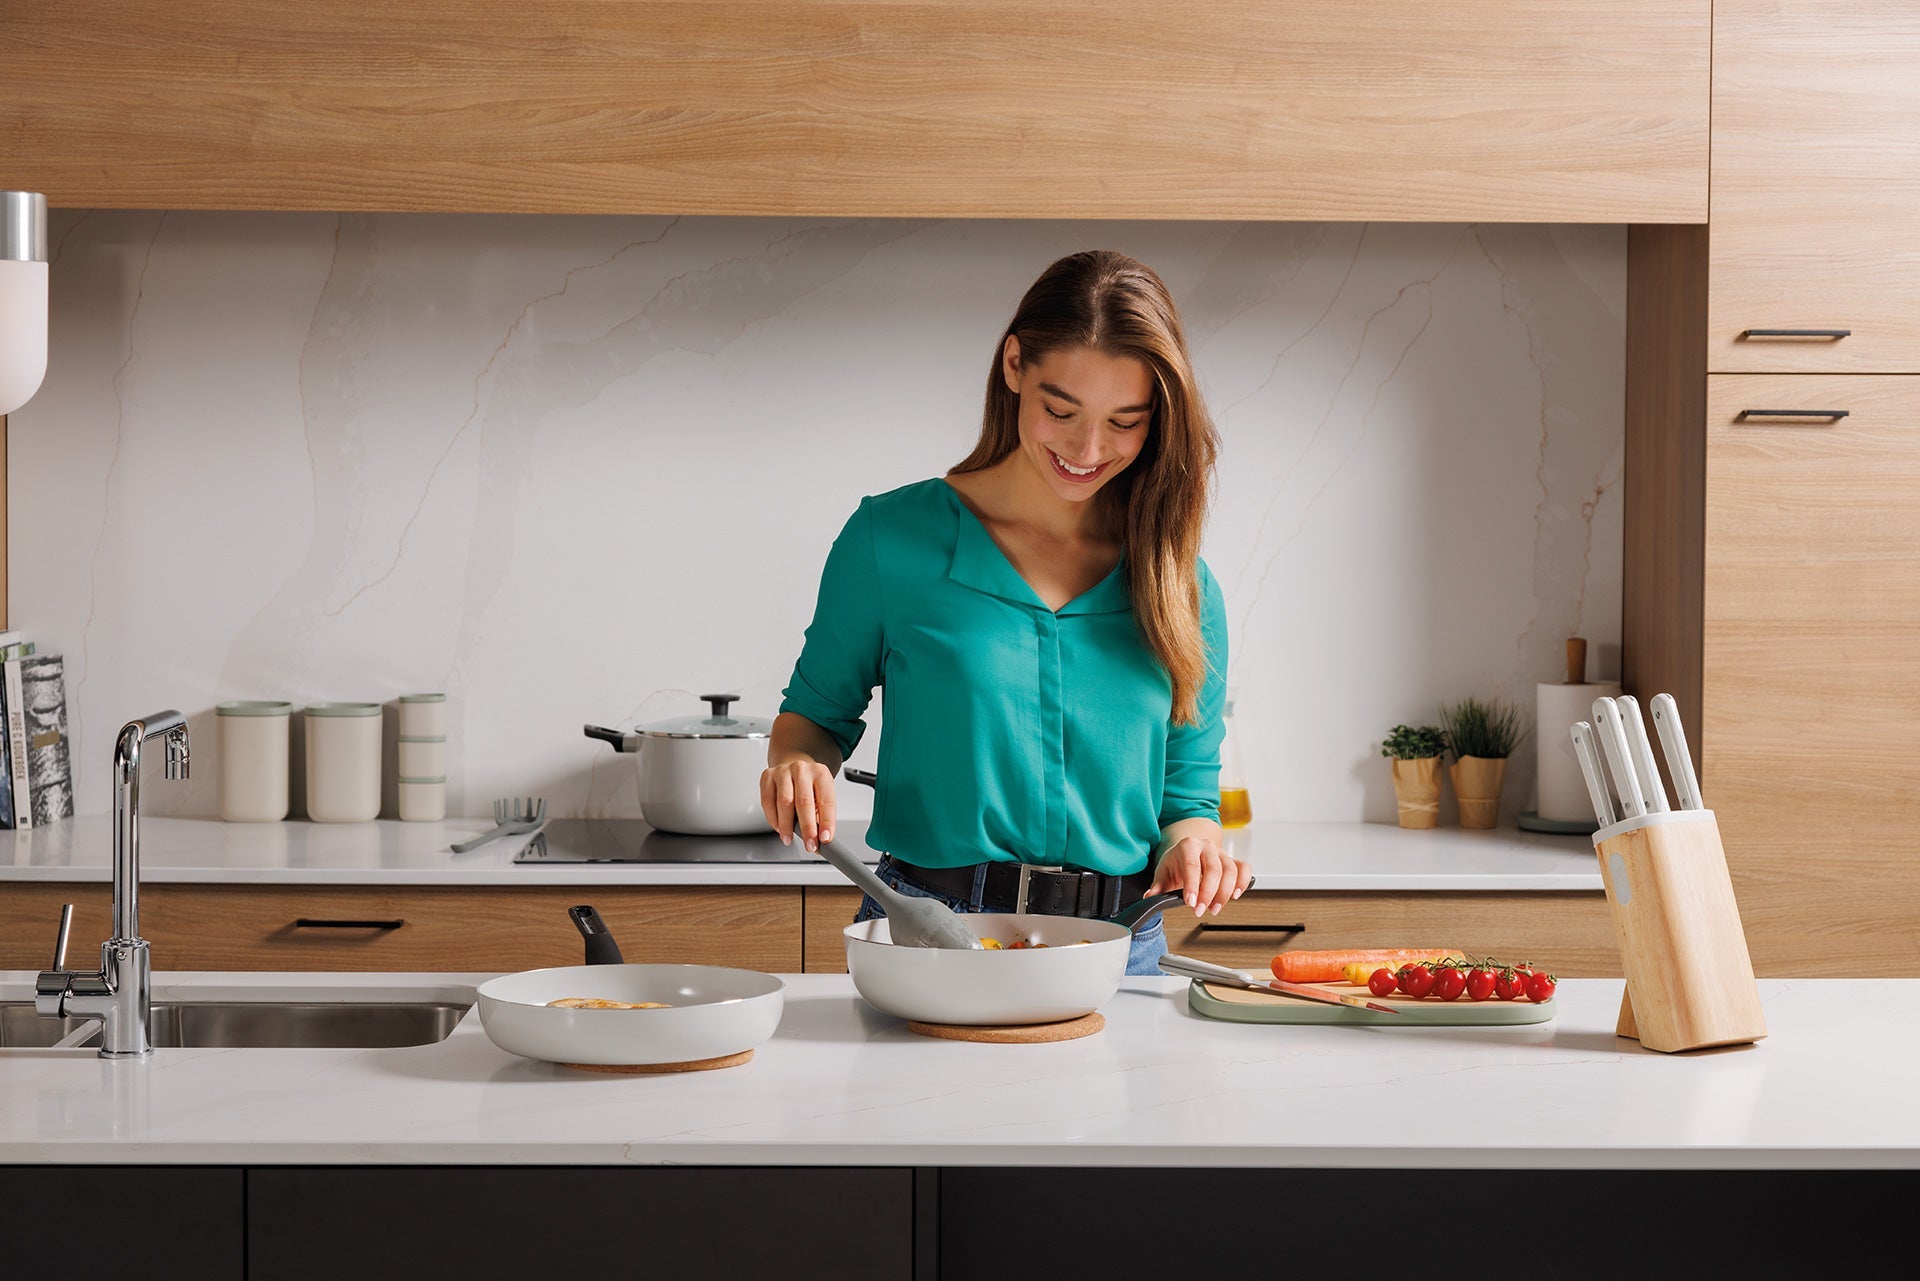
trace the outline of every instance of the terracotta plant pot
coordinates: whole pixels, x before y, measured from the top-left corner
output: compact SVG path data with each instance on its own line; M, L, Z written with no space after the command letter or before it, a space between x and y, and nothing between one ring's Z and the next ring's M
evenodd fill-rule
M1441 756L1422 758L1395 758L1391 760L1393 782L1397 801L1399 825L1405 828L1426 829L1435 827L1438 820Z
M1461 827L1474 829L1492 829L1497 825L1500 805L1500 797L1507 759L1466 756L1458 759L1450 768L1453 785L1459 805Z

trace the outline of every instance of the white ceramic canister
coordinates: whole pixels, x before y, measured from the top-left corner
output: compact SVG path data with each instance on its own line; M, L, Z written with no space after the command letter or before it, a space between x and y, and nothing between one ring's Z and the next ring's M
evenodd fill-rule
M408 777L404 775L398 779L398 814L403 821L420 822L435 822L446 818L445 777Z
M402 734L398 740L398 774L402 780L413 779L444 778L446 771L446 740L444 736L409 736Z
M381 800L381 705L377 703L314 703L305 709L307 805L309 818L317 822L364 822L378 818Z
M275 822L285 819L289 806L290 701L228 701L217 704L219 800L221 818L228 822Z
M446 695L442 693L415 693L402 695L399 699L399 735L408 738L446 736Z

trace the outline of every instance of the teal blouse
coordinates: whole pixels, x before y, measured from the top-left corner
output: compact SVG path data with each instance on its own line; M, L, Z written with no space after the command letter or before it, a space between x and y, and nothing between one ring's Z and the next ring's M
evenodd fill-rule
M781 706L821 726L848 756L865 733L864 715L875 687L885 691L877 796L867 843L918 865L944 868L994 860L1077 865L1116 875L1142 870L1165 825L1191 817L1217 818L1227 645L1223 597L1204 561L1198 567L1208 670L1193 726L1171 724L1171 680L1136 626L1122 567L1057 611L1047 609L950 485L936 477L863 500L834 543L823 571L815 614Z

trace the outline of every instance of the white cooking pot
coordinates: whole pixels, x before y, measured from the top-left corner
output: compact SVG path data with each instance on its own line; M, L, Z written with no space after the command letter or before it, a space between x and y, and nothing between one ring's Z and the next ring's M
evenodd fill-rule
M680 717L643 726L629 733L586 724L585 736L613 744L618 751L638 753L640 804L646 823L661 831L698 835L742 835L769 831L760 802L759 783L766 764L772 722L767 718L731 716L728 708L738 695L701 695L710 707L709 715Z

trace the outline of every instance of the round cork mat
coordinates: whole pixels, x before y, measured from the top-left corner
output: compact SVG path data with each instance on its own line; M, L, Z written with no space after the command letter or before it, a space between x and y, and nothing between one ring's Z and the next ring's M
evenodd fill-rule
M701 1060L659 1064L613 1065L562 1063L558 1066L593 1072L619 1074L654 1074L698 1071L730 1067L746 1063L753 1058L754 1051L750 1049L735 1054Z
M1092 1035L1104 1030L1104 1017L1097 1011L1075 1018L1052 1023L997 1026L968 1026L909 1021L908 1028L915 1033L935 1038L987 1043L1041 1043L1067 1041Z

